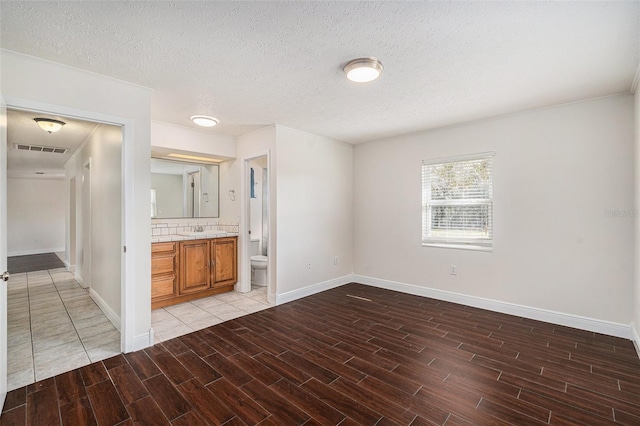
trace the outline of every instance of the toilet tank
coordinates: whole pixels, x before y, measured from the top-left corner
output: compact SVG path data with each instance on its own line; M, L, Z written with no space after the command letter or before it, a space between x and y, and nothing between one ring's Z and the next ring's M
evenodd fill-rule
M250 241L250 256L258 255L259 254L260 240L258 239L253 239L251 240Z

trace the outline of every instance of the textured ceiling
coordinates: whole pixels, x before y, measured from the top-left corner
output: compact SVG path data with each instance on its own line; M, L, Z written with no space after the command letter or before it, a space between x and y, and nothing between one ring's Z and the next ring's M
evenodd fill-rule
M182 2L149 1L23 2L1 1L1 47L155 88L152 103L152 119L190 126L189 115L210 114L222 120L214 131L235 136L268 124L276 123L351 143L357 143L472 120L556 104L629 91L639 58L638 2ZM348 60L363 56L376 56L385 66L381 79L365 85L348 82L340 69Z
M18 110L8 109L7 114L7 169L8 177L21 178L64 178L64 165L98 124L64 117ZM66 123L60 131L50 134L40 128L33 119L37 117L50 118L62 121ZM64 154L58 153L48 153L17 150L14 144L31 145L59 148L69 148L68 152ZM44 174L36 174L37 171Z

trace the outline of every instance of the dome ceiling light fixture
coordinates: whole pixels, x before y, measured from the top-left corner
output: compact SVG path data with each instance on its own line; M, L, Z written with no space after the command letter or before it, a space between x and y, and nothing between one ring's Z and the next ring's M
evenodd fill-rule
M195 115L191 117L191 119L196 125L203 127L212 127L218 124L219 123L218 119L217 119L213 117L202 115Z
M360 58L352 60L344 66L343 70L349 80L360 83L369 82L378 78L381 74L383 70L383 65L379 60L373 57L366 58Z
M34 118L34 120L39 126L41 128L51 134L60 130L66 123L58 120L46 118Z

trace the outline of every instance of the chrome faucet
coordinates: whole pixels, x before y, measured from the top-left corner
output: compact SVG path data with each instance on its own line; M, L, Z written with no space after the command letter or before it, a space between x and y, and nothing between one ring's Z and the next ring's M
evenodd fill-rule
M204 232L203 226L196 226L192 228L193 232Z

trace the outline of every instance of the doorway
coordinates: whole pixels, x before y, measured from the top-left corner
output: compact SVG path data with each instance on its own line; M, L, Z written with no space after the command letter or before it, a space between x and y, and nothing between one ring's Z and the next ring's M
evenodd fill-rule
M36 111L14 107L10 110L26 116L25 126L15 126L19 129L30 128L34 116L54 117L65 123L58 139L36 127L37 135L46 138L39 143L32 143L20 154L40 156L32 158L38 167L52 166L40 174L58 173L66 204L63 238L66 268L47 269L12 276L8 284L8 365L9 390L121 353L123 348L124 337L119 331L124 302L125 280L112 279L116 270L123 276L124 264L121 252L124 235L124 206L122 200L123 126L57 115L50 112ZM15 133L9 119L7 131L9 149L13 148L12 140L25 141ZM82 140L72 148L58 146L57 140L68 142L75 132ZM54 159L55 150L71 151ZM43 189L35 189L37 195L44 199L46 194ZM8 161L10 173L16 172ZM86 133L81 130L86 123ZM9 151L9 161L13 152ZM11 210L11 200L7 204Z
M271 236L271 200L270 177L270 158L268 152L263 154L248 158L243 161L243 173L242 210L241 235L245 237L241 247L241 263L240 261L242 285L241 291L265 290L266 303L275 304L275 285L273 277L275 277L275 245Z

